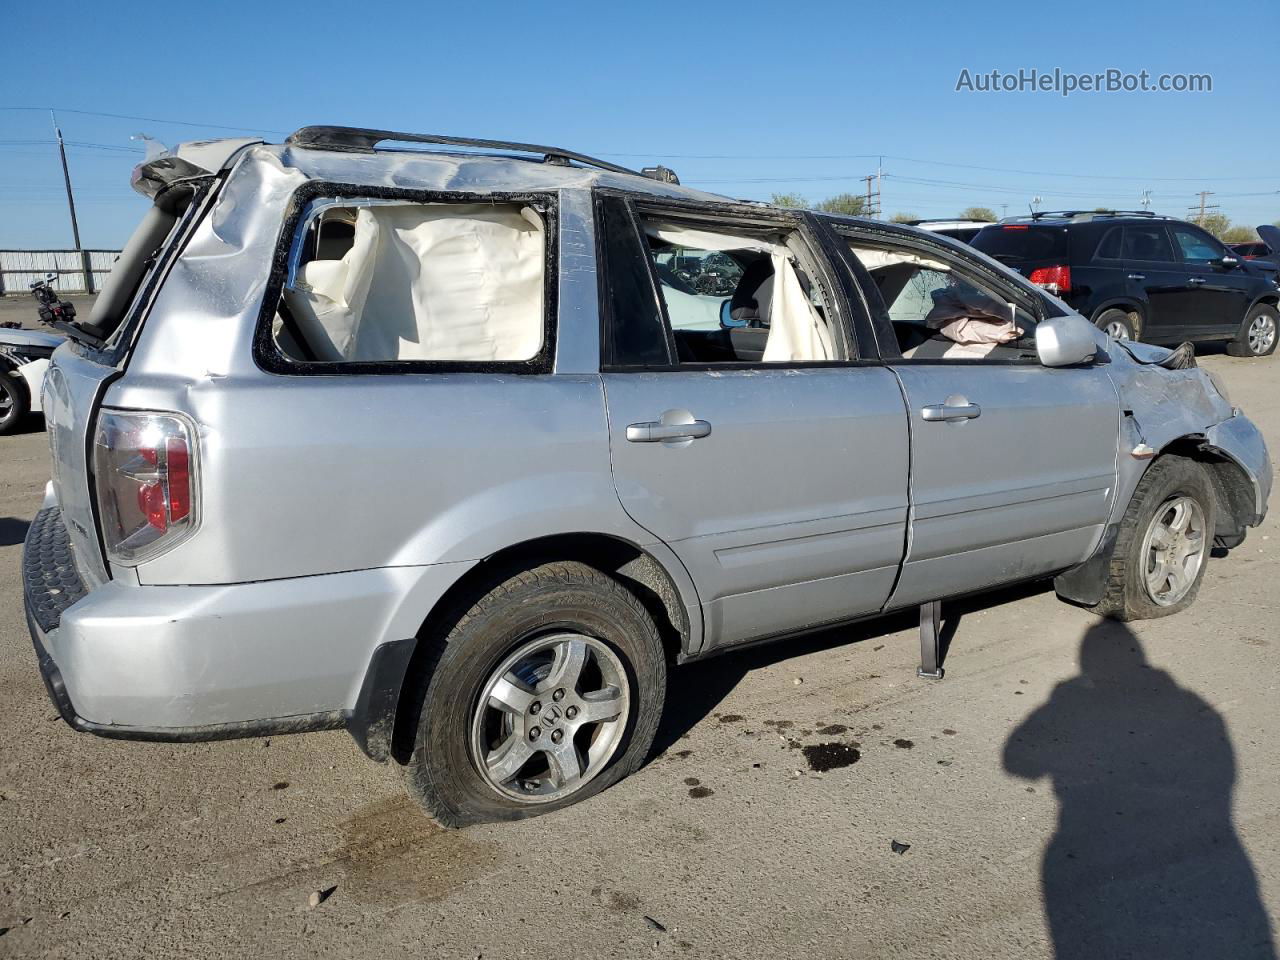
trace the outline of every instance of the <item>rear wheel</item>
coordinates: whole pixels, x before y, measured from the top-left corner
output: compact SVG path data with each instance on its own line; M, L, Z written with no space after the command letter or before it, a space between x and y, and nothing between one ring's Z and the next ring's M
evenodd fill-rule
M1188 607L1197 596L1214 538L1217 507L1210 479L1200 465L1184 458L1169 456L1154 461L1139 483L1123 519L1112 556L1106 593L1094 612L1121 620L1148 619L1170 615Z
M459 620L445 638L430 643L416 738L406 772L410 791L432 816L446 826L529 817L556 810L595 794L637 769L652 743L665 699L666 658L657 627L645 608L622 584L598 570L577 562L558 562L519 573L490 588Z
M15 372L0 368L0 434L12 432L22 422L29 410L29 401L25 381Z
M1227 351L1231 356L1248 357L1266 357L1275 351L1280 330L1280 316L1275 307L1265 304L1258 304L1249 312L1236 338L1227 344Z
M1139 325L1136 314L1130 313L1120 309L1112 308L1102 312L1095 320L1096 325L1115 340L1127 341L1139 339Z

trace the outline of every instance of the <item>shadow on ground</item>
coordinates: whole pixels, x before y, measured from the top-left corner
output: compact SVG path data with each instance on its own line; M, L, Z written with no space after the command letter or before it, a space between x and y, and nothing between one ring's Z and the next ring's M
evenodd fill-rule
M681 666L671 671L664 713L650 756L655 758L671 748L673 744L714 710L749 672L793 658L844 645L853 645L917 627L919 615L916 607L884 617L868 620L790 639L779 640L736 650ZM1026 598L1052 589L1051 581L1037 581L944 604L940 639L943 660L960 620L965 614ZM904 676L914 676L919 652L913 639L902 644L902 669Z
M30 525L28 521L7 517L0 517L0 547L9 546L23 543L28 529Z
M1223 719L1202 699L1147 662L1138 638L1122 623L1102 622L1085 633L1080 650L1080 675L1058 685L1049 699L1013 732L1004 747L1005 770L1023 779L1051 778L1059 806L1058 829L1045 851L1042 868L1044 906L1057 960L1094 960L1126 957L1275 960L1275 947L1253 867L1233 827L1231 806L1235 774L1234 756Z

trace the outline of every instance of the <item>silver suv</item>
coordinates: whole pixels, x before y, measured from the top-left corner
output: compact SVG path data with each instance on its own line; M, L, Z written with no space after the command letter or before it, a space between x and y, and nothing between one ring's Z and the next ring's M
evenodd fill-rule
M154 199L92 312L53 357L43 392L55 473L24 550L25 600L40 667L59 712L77 729L115 738L190 741L345 727L370 757L404 764L410 791L445 824L530 817L588 797L637 769L652 745L671 664L1031 578L1053 577L1063 598L1124 619L1170 614L1193 602L1211 546L1234 547L1265 513L1272 473L1262 438L1188 352L1113 341L1048 294L967 246L908 227L736 202L684 188L665 167L637 173L561 149L315 126L276 146L248 140L189 143L137 168L134 185Z

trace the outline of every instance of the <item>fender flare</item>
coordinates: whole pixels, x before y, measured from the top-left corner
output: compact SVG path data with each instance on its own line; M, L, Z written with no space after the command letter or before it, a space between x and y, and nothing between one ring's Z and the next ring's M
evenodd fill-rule
M610 572L634 590L642 583L652 595L647 606L659 599L666 610L677 609L683 622L667 624L679 633L679 655L698 651L703 639L702 612L695 585L680 559L662 542L640 545L612 534L588 533L572 535L552 535L518 543L476 563L450 563L435 566L450 568L447 580L424 575L422 589L410 589L393 615L381 642L374 649L350 710L344 714L345 727L367 757L381 763L400 753L396 748L396 733L402 719L406 683L414 674L420 636L431 627L432 619L451 606L456 597L482 585L486 576L514 561L540 562L551 557L586 559L588 554L571 550L575 542L582 544L612 542L633 555L633 560ZM635 564L653 565L646 570L639 569Z

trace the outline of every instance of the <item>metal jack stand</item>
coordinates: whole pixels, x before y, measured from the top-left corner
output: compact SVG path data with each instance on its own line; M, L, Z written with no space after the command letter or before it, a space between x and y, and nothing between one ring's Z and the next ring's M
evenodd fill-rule
M920 606L920 664L917 671L917 677L941 680L945 674L941 664L941 601L931 601Z

